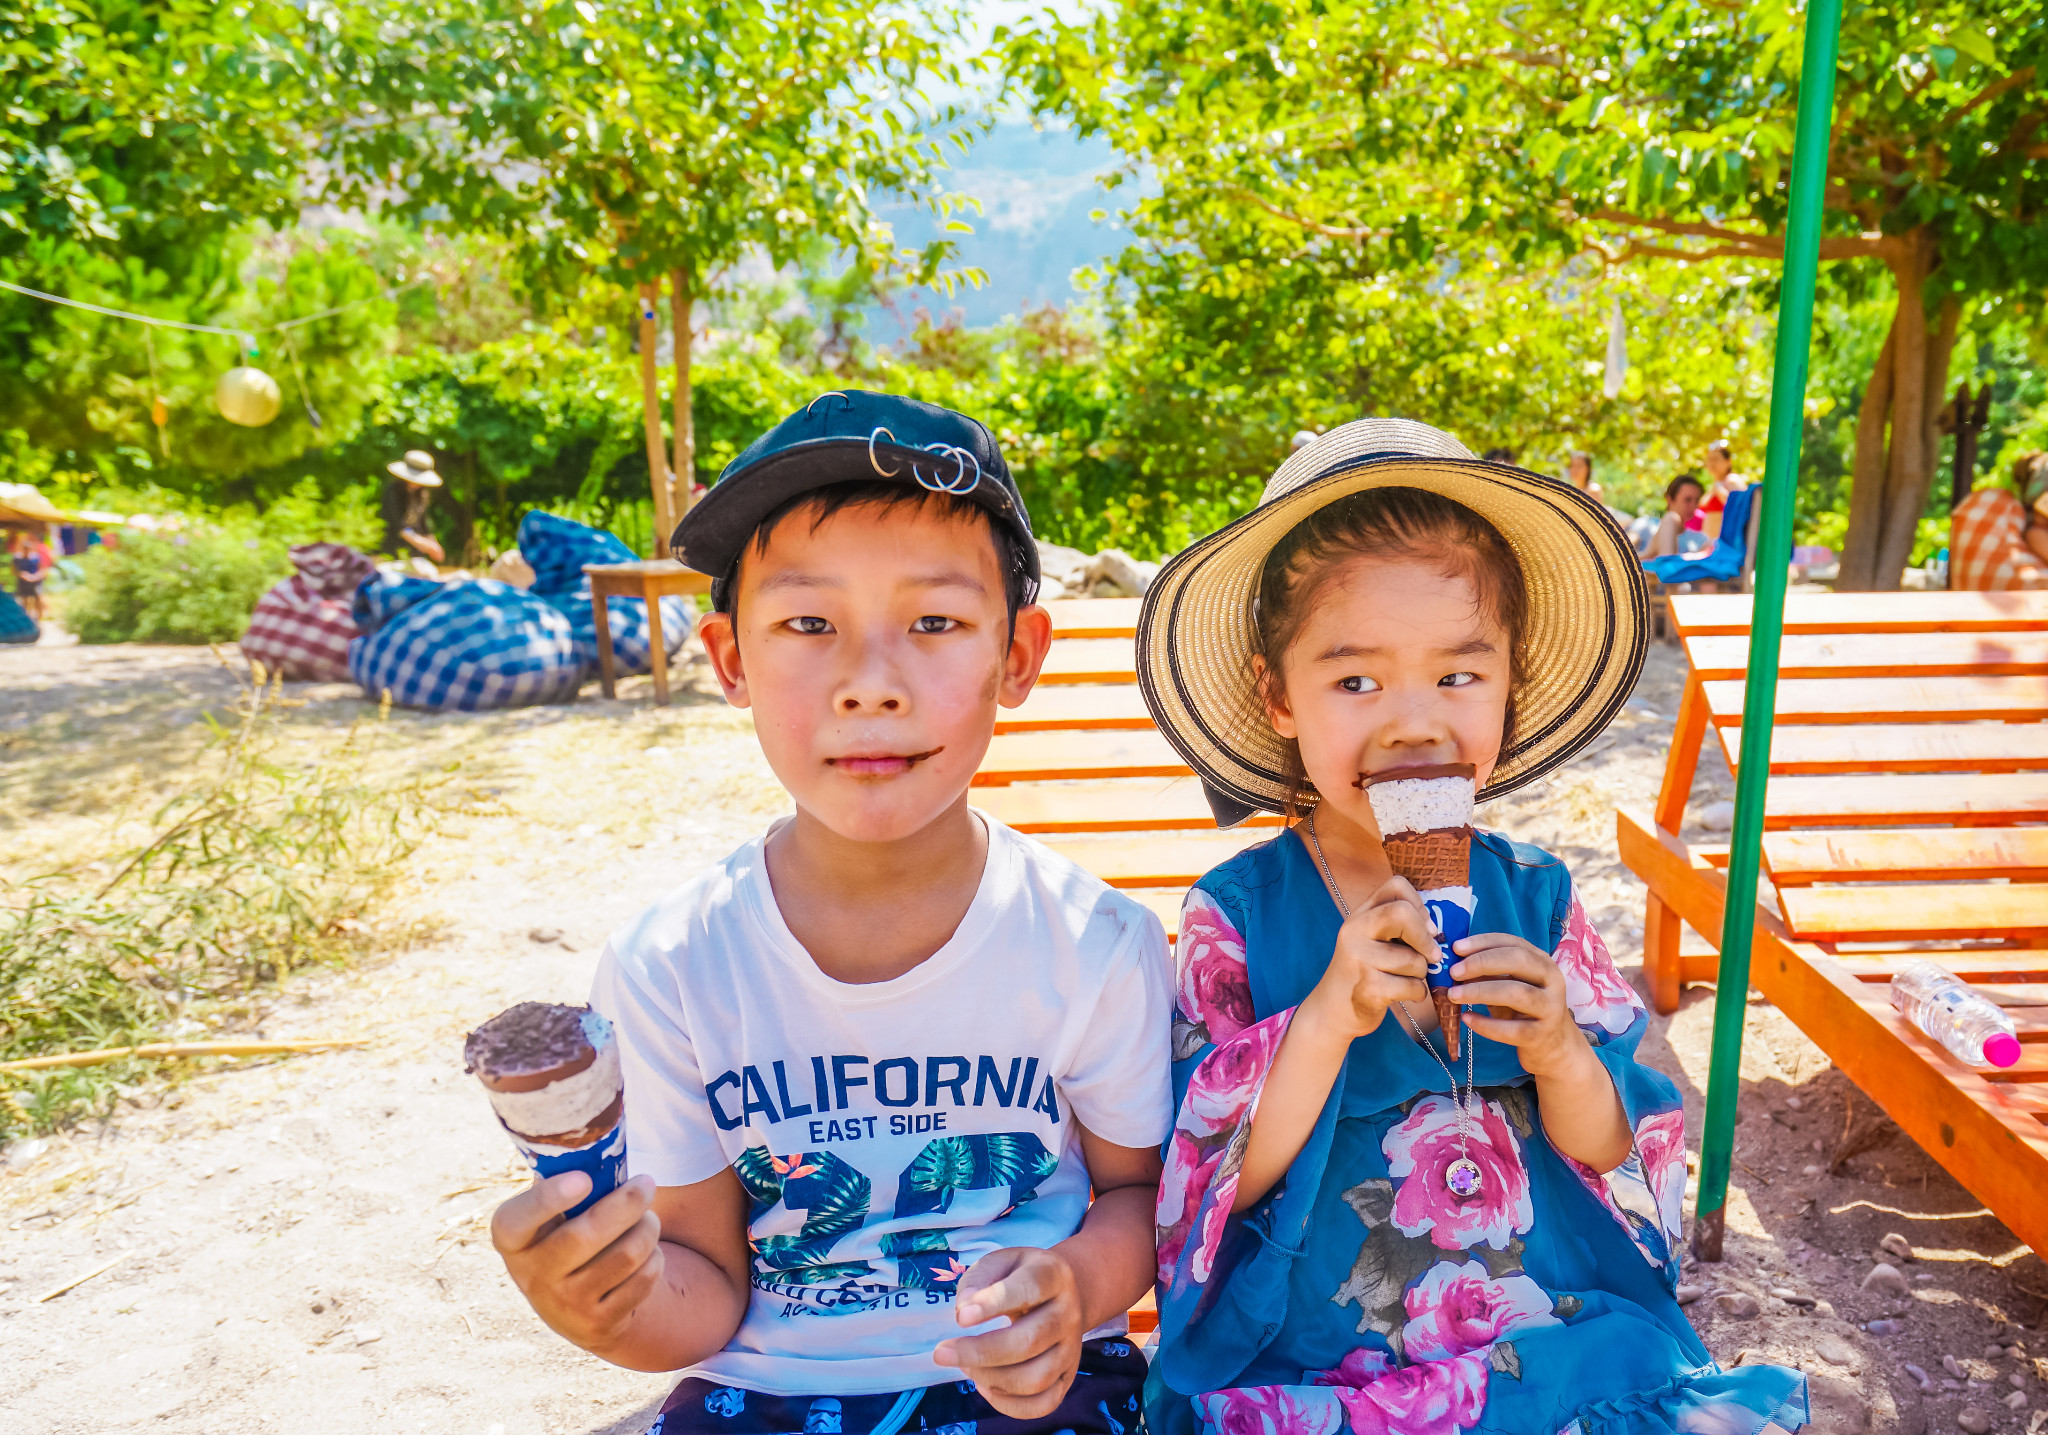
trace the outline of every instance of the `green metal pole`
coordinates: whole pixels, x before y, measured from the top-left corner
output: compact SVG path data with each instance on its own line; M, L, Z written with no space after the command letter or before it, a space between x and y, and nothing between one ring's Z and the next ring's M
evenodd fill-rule
M1721 1260L1749 980L1762 833L1788 570L1833 99L1841 0L1807 0L1775 356L1737 789L1715 1005L1714 1028L1693 1243L1697 1257L1711 1261Z

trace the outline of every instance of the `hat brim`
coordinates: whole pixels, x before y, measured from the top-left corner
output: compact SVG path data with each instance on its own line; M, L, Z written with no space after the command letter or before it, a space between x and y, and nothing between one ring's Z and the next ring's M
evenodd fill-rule
M442 479L435 470L414 468L401 460L387 464L387 472L409 483L423 487L442 487Z
M1569 485L1498 463L1469 459L1378 454L1344 461L1178 553L1164 565L1146 594L1137 632L1137 679L1159 730L1216 794L1254 810L1285 811L1292 792L1289 745L1271 727L1255 681L1253 603L1267 557L1288 531L1316 510L1358 491L1402 486L1426 489L1470 508L1501 532L1520 559L1528 588L1527 681L1516 695L1516 731L1478 797L1489 800L1522 786L1564 765L1600 733L1630 696L1646 657L1649 627L1647 590L1633 546L1601 505Z
M971 464L912 447L834 437L793 445L762 459L739 474L728 474L703 494L677 526L671 540L671 555L689 567L720 579L729 574L748 541L766 517L790 500L835 484L851 482L896 482L913 491L945 491L985 508L1018 539L1021 557L1034 584L1039 578L1037 554L1029 523L995 475L981 472L970 489L963 486L976 471ZM951 480L953 488L937 490L913 477L913 470L935 480Z

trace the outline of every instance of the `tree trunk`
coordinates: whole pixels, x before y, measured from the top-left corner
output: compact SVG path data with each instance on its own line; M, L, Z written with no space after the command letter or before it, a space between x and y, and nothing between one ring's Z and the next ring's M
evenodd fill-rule
M668 555L668 539L675 521L671 503L671 489L662 424L661 399L656 352L658 334L655 316L656 286L646 282L639 286L639 341L643 415L653 503L653 527L652 556L659 558Z
M674 361L673 431L674 435L674 509L678 519L694 504L694 426L692 400L692 322L694 299L687 272L676 268L671 275L671 294Z
M1938 259L1932 241L1924 232L1907 235L1888 259L1898 293L1892 325L1870 381L1859 418L1852 487L1850 523L1838 586L1844 590L1896 590L1910 556L1939 455L1939 415L1960 312L1954 299L1944 299L1931 326L1922 291Z

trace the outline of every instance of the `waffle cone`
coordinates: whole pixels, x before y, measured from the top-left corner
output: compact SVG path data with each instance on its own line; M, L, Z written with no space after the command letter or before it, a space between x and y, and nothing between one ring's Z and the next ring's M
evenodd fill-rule
M1455 1061L1461 1054L1461 1037L1462 1007L1453 1000L1448 989L1439 988L1431 990L1431 995L1445 1040L1448 1055Z
M1383 845L1395 875L1405 878L1419 891L1469 886L1471 827L1399 835L1384 838Z

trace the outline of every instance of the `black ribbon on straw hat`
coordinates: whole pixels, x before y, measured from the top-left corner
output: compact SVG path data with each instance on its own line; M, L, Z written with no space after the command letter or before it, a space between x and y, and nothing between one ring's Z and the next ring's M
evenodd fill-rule
M980 423L955 411L895 395L854 390L824 392L770 429L727 465L713 486L680 521L670 541L673 556L695 570L713 575L713 606L730 611L731 583L740 555L764 518L789 500L842 482L892 481L970 501L987 510L1018 539L1017 549L1033 592L1040 578L1036 545L1021 495L991 432Z
M1381 487L1418 487L1461 503L1499 530L1519 557L1529 589L1528 681L1518 692L1516 731L1479 796L1482 801L1512 791L1567 763L1603 730L1631 694L1646 657L1649 632L1647 588L1632 544L1604 508L1571 485L1502 463L1482 461L1446 433L1413 421L1373 417L1341 426L1296 449L1268 483L1257 508L1167 560L1146 594L1138 626L1136 670L1146 704L1159 730L1197 773L1219 827L1232 827L1259 811L1284 812L1293 790L1288 744L1270 727L1253 675L1256 595L1266 559L1286 534L1311 513L1353 493Z

